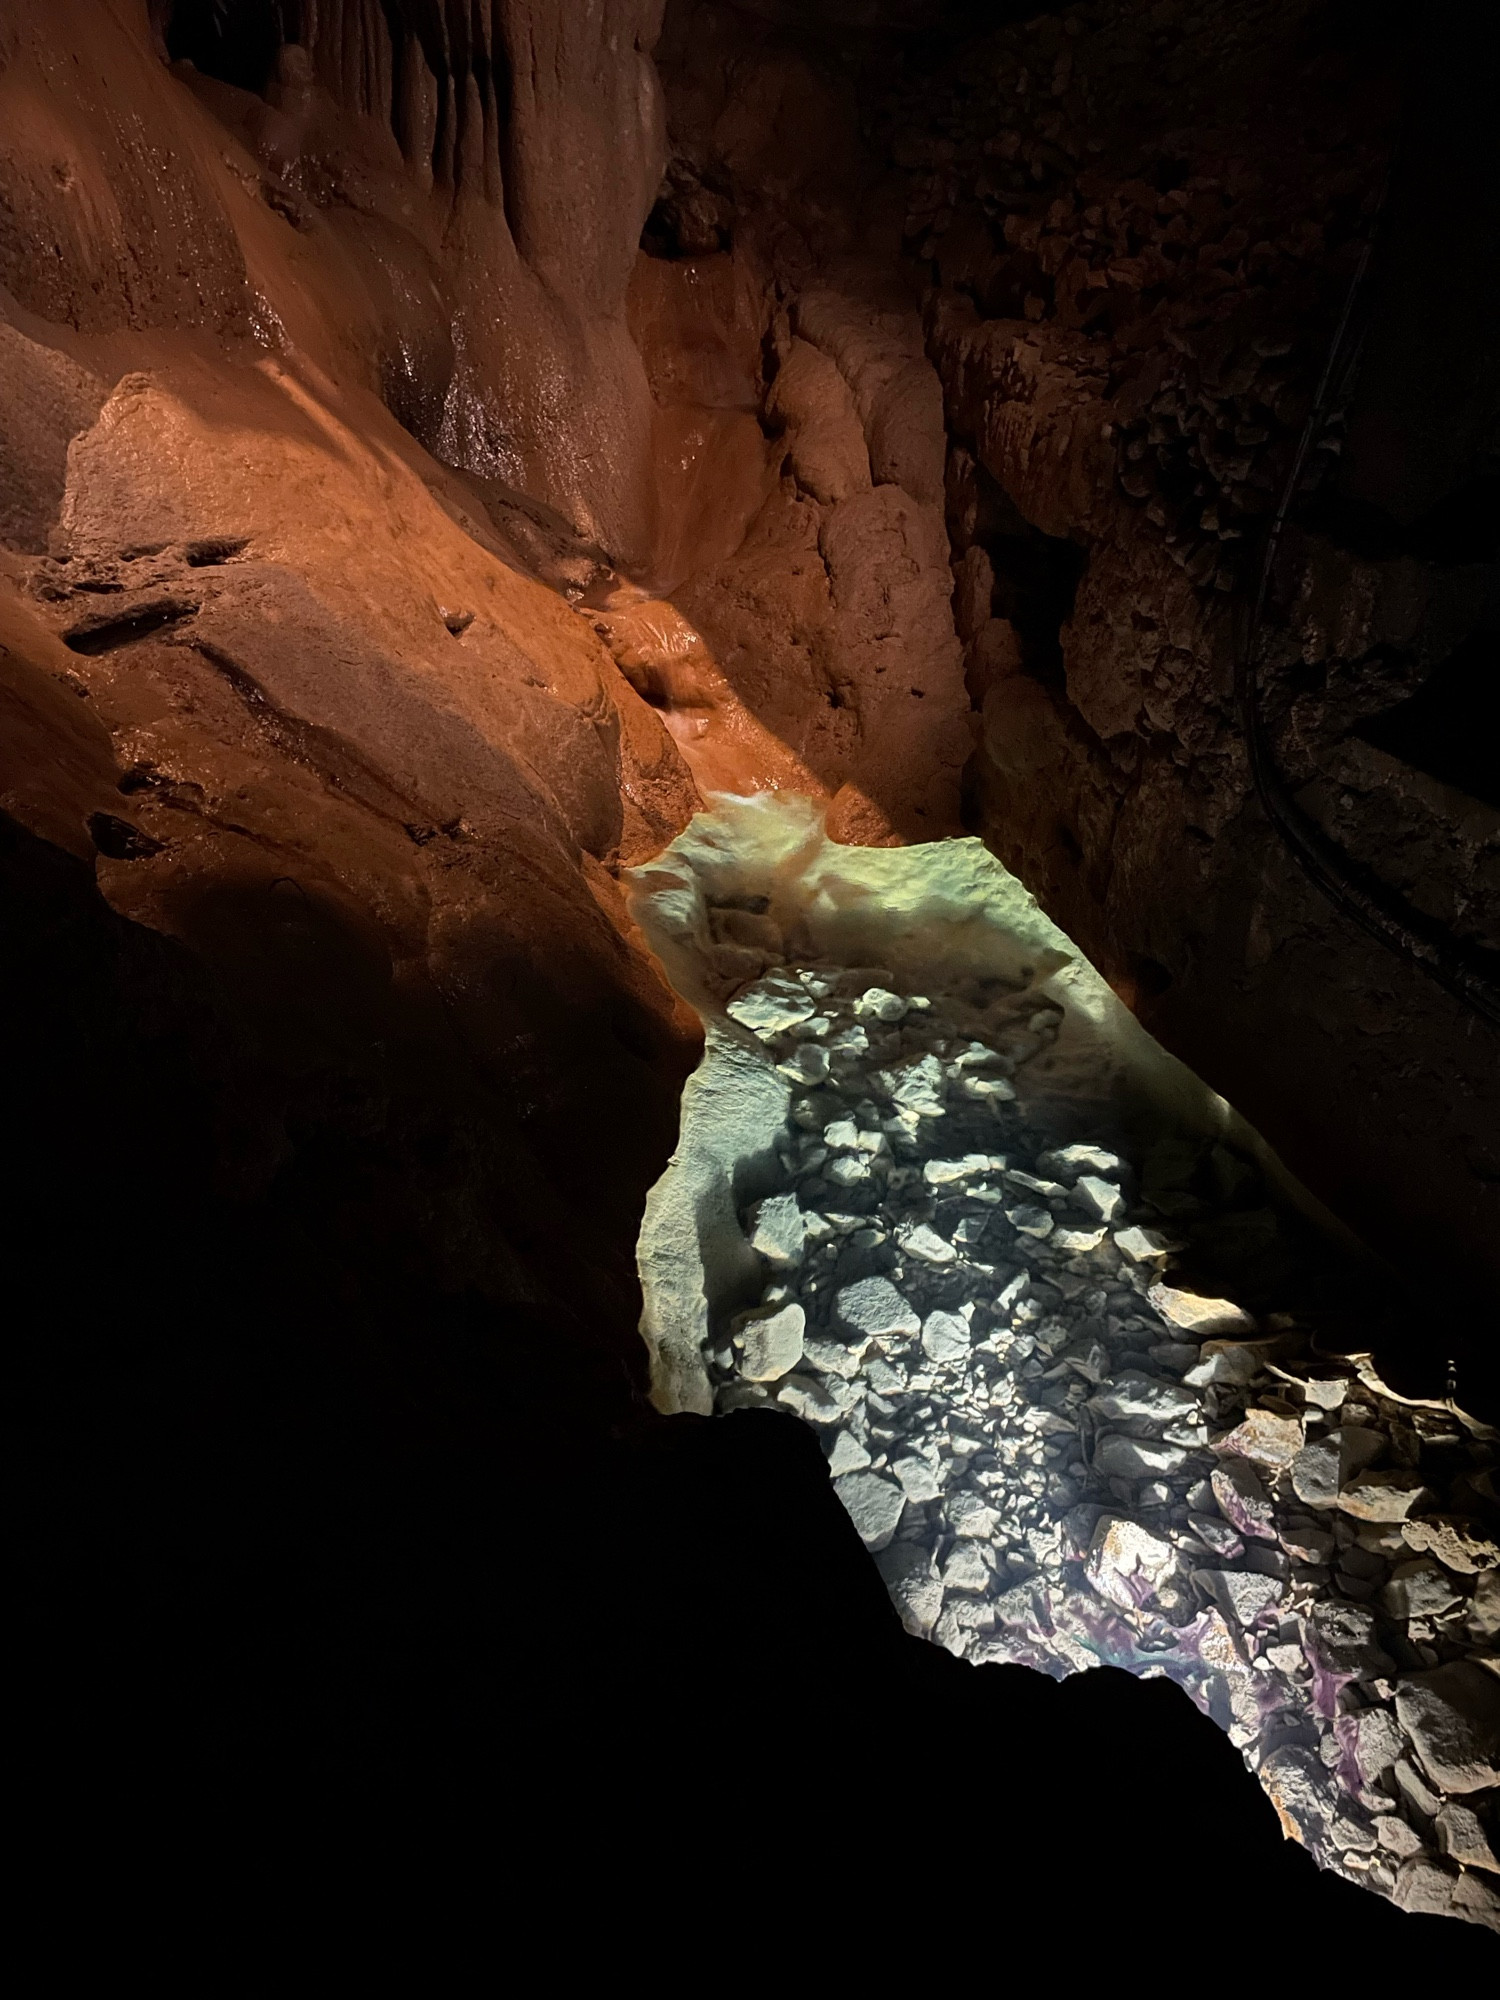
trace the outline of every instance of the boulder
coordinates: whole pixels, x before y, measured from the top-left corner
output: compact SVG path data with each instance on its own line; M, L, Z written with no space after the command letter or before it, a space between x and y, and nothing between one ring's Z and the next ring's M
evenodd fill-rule
M1500 1677L1474 1661L1460 1660L1401 1678L1396 1693L1397 1714L1432 1782L1444 1793L1464 1795L1500 1783Z
M763 1316L745 1318L737 1336L742 1344L741 1374L750 1382L775 1381L790 1371L803 1356L805 1317L802 1306L791 1302Z

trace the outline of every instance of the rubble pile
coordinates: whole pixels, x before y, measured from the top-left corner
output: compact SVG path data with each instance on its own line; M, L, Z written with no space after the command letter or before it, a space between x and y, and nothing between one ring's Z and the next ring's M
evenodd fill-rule
M706 1357L718 1409L761 1407L793 1413L821 1430L836 1491L877 1561L907 1627L974 1661L1019 1662L1058 1676L1105 1662L1177 1681L1229 1734L1275 1803L1286 1830L1328 1865L1416 1910L1446 1912L1500 1929L1500 1570L1493 1434L1450 1404L1414 1404L1389 1393L1366 1358L1322 1359L1306 1326L1169 1283L1174 1253L1221 1208L1242 1216L1248 1163L1215 1142L1159 1138L1145 1145L1059 1141L1054 1046L1063 1012L1033 984L976 979L936 998L906 990L888 970L810 964L773 969L740 990L727 1009L794 1092L778 1151L783 1182L745 1212L744 1231L766 1270L761 1300L711 1336Z

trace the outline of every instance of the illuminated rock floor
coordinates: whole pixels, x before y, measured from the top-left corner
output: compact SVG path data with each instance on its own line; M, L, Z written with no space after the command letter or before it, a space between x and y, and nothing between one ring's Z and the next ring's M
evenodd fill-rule
M799 1089L780 1154L787 1186L748 1209L745 1230L768 1267L764 1297L710 1356L717 1406L782 1408L821 1428L837 1490L910 1628L973 1660L1017 1662L1057 1674L1104 1662L1171 1676L1231 1733L1294 1832L1319 1858L1410 1905L1500 1922L1486 1826L1500 1780L1500 1738L1490 1720L1500 1682L1481 1662L1500 1632L1500 1548L1473 1521L1490 1488L1494 1451L1453 1413L1396 1403L1348 1366L1311 1361L1295 1327L1258 1327L1233 1303L1178 1292L1158 1281L1181 1220L1201 1225L1220 1187L1243 1199L1249 1167L1223 1148L1161 1145L1140 1164L1082 1142L1051 1150L1026 1118L1026 1064L1052 1041L1058 1010L982 989L934 1000L872 985L870 972L803 967L753 983L728 1006Z
M681 1354L669 1402L784 1412L819 1428L835 1486L910 1629L973 1661L1017 1662L1057 1676L1104 1662L1172 1679L1229 1732L1295 1836L1325 1864L1413 1908L1500 1926L1500 1577L1493 1434L1449 1404L1410 1404L1385 1391L1368 1360L1318 1358L1309 1326L1163 1282L1185 1240L1230 1239L1253 1261L1279 1255L1278 1207L1253 1155L1208 1133L1160 1128L1134 1158L1115 1130L1095 1143L1059 1114L1073 993L1037 965L979 972L925 992L887 965L760 959L759 976L734 984L750 939L773 940L777 891L757 896L707 870L692 922L726 996L728 1023L712 1027L697 1115L719 1143L757 1063L766 1087L751 1199L738 1201L739 1262L711 1248L705 1268L736 1269L738 1308L700 1315L701 1387L688 1393ZM662 1206L643 1237L649 1299L650 1238L671 1239ZM671 1346L670 1315L657 1288L658 1353ZM741 1080L714 1104L715 1064Z

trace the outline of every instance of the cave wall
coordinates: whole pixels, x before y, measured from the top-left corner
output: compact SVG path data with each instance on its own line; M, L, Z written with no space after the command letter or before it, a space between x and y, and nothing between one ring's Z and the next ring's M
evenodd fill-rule
M1477 325L1459 333L1430 285L1413 313L1413 237L1464 188L1462 235L1493 228L1492 168L1477 159L1481 121L1454 79L1483 72L1483 55L1440 13L1413 48L1377 20L1355 29L1327 9L1074 9L988 42L926 128L908 101L885 105L893 148L925 150L906 239L934 277L926 317L954 440L949 523L968 587L1026 593L1011 523L985 524L988 480L1031 530L1076 549L1079 572L1048 662L1022 641L996 674L994 624L975 618L969 666L985 719L975 812L988 835L1167 1041L1254 1118L1339 1211L1412 1269L1494 1270L1494 1028L1328 906L1272 832L1252 792L1233 680L1262 546L1394 154L1368 328L1369 372L1334 389L1273 581L1259 670L1275 757L1294 802L1346 855L1481 952L1496 945L1494 808L1371 740L1371 720L1394 710L1486 622L1497 576L1484 482L1500 409ZM1417 326L1442 321L1447 373L1475 386L1446 399Z
M281 48L265 97L164 60L143 7L68 6L6 15L0 111L0 443L6 493L0 561L0 674L6 707L0 801L14 825L87 869L105 910L187 949L229 1034L255 1052L240 1086L210 1063L198 1079L230 1198L254 1210L296 1181L335 1239L348 1203L339 1147L363 1133L371 1172L359 1185L437 1288L497 1303L543 1300L609 1329L627 1403L637 1298L630 1251L640 1200L672 1140L675 1093L696 1035L633 935L611 872L683 826L698 796L673 740L572 605L601 565L598 519L570 520L569 463L616 522L628 516L627 457L553 423L514 503L398 423L381 357L460 310L433 288L503 270L540 300L545 281L516 252L497 191L408 170L382 106L384 12L323 9L311 69ZM623 297L639 225L617 170L625 103L643 204L654 177L644 19L594 20L583 45L520 13L507 25L517 51L538 34L533 117L547 123L547 92L589 106L596 143L564 146L610 232L573 187L593 317L562 300L522 308L492 289L488 324L519 370L563 381L576 360L595 388L567 392L580 420L625 421L630 401L598 383L610 353L630 352ZM564 1255L575 1131L607 1150L586 1246ZM423 1099L446 1104L467 1136L426 1176ZM544 235L555 187L517 199L517 227ZM327 38L342 21L349 68L339 97ZM601 61L615 80L603 97L586 86Z
M937 444L940 394L950 605L981 742L964 773L962 811L1161 1038L1245 1112L1331 1205L1414 1281L1410 1339L1431 1372L1456 1348L1469 1372L1490 1370L1476 1302L1496 1268L1494 1027L1322 896L1271 827L1253 789L1234 683L1265 543L1364 245L1380 234L1357 325L1364 365L1334 381L1282 542L1260 638L1261 707L1286 793L1358 882L1374 878L1479 965L1496 950L1496 811L1485 753L1496 574L1490 494L1497 405L1474 249L1494 236L1493 176L1477 85L1488 49L1456 9L1417 22L1291 0L1233 9L1165 0L1151 8L1098 3L983 22L956 8L913 25L898 8L669 7L660 50L671 149L662 226L761 260L786 322L766 410L818 406L817 425L788 424L789 523L839 500L847 416L814 371L831 359L866 418L851 360L890 329L886 382L909 368L908 435ZM815 682L820 655L785 644L815 624L788 580L773 612L739 584L777 518L769 508L734 559L678 594L728 657L752 653L779 689ZM877 459L868 424L865 456L887 505L905 474ZM804 564L813 537L779 530Z
M1492 1268L1496 1182L1492 1031L1316 894L1253 800L1232 684L1261 545L1356 261L1382 213L1362 374L1328 412L1273 582L1260 669L1274 756L1307 820L1473 953L1494 952L1495 804L1476 730L1492 647L1494 393L1482 289L1454 280L1450 310L1430 300L1494 224L1481 122L1454 80L1484 66L1439 14L1412 61L1393 21L1357 33L1335 7L1083 6L987 28L966 11L675 5L666 10L312 6L58 8L6 22L0 250L6 665L73 689L113 746L116 801L58 808L41 758L14 757L9 809L94 863L114 906L182 937L210 887L291 877L460 1004L491 955L550 967L538 986L621 992L672 1042L672 1005L630 938L610 875L673 837L706 789L787 785L827 800L836 838L882 842L978 828L1163 1039L1243 1109L1346 1221L1455 1281ZM514 996L497 1048L562 1050Z
M247 0L228 49L212 6L49 0L0 18L0 986L12 1071L4 1207L15 1322L30 1367L22 1455L27 1645L40 1682L21 1710L44 1767L34 1845L65 1818L66 1880L129 1886L134 1858L170 1855L169 1891L194 1881L182 1854L145 1837L149 1807L216 1881L307 1846L321 1905L351 1832L398 1844L478 1819L527 1833L528 1854L660 1898L662 1849L640 1839L640 1806L667 1773L667 1809L742 1852L750 1813L782 1829L829 1813L826 1757L742 1756L804 1690L856 1690L839 1726L874 1739L903 1713L934 1741L1001 1746L1004 1763L977 1785L972 1757L912 1804L984 1846L1003 1927L1018 1902L1076 1912L1080 1800L1098 1802L1111 1894L1158 1892L1191 1792L1213 1823L1220 1871L1337 1913L1255 1798L1247 1822L1232 1753L1166 1686L1056 1688L903 1641L811 1442L795 1425L642 1425L633 1245L645 1192L672 1147L679 1091L699 1045L628 924L614 874L661 848L693 813L698 771L795 784L832 803L843 838L888 841L952 831L966 811L1157 1026L1292 1151L1354 1176L1351 1211L1383 1176L1419 1252L1474 1250L1454 1146L1437 1120L1485 1082L1442 1008L1360 1043L1343 990L1356 959L1291 875L1263 935L1287 997L1214 985L1193 928L1205 910L1233 939L1243 891L1173 839L1191 757L1151 744L1102 758L1084 713L1129 735L1104 640L1070 653L1090 577L1136 576L1129 485L1096 516L1091 494L1022 466L1066 425L1089 476L1111 464L1088 325L1050 327L1053 293L965 294L949 158L895 138L875 101L931 20L920 3L671 8L652 81L653 9ZM1143 617L1172 620L1186 658L1171 727L1198 742L1197 687L1221 672L1216 599L1155 543L1140 559ZM1114 772L1148 753L1162 772L1151 838L1118 812ZM1312 1006L1320 969L1333 1026L1286 1077L1281 1008ZM78 1852L119 1775L123 1835L93 1876ZM1392 1124L1364 1115L1349 1045L1372 1060ZM1174 1937L1223 1943L1219 1904L1180 1914ZM1389 1949L1388 1912L1353 1911L1341 1931ZM1007 748L1035 727L1023 785L1004 783ZM516 1717L536 1748L529 1786L517 1781ZM1202 766L1242 800L1232 752Z

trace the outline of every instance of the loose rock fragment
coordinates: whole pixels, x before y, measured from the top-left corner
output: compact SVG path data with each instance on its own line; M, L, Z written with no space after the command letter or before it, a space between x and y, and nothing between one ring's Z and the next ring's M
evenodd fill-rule
M1500 1678L1474 1662L1460 1659L1429 1671L1403 1677L1396 1689L1396 1710L1402 1726L1414 1744L1426 1773L1442 1792L1463 1795L1500 1783Z
M805 1316L801 1305L791 1303L765 1317L747 1318L742 1324L740 1333L743 1349L741 1372L751 1382L772 1381L788 1373L802 1356Z
M1114 1232L1113 1240L1120 1252L1133 1263L1147 1263L1166 1257L1177 1247L1172 1240L1155 1230L1133 1225Z
M805 988L793 981L772 978L746 988L727 1003L726 1010L731 1017L760 1037L768 1037L784 1031L811 1017L816 1011L815 1001Z
M885 1548L893 1537L906 1503L905 1495L895 1483L872 1472L855 1472L835 1480L834 1488L867 1548L877 1550Z
M1203 1343L1197 1363L1185 1373L1184 1382L1196 1387L1224 1384L1242 1386L1250 1383L1265 1366L1264 1351L1253 1345L1237 1342L1211 1340Z
M1474 1574L1500 1566L1500 1544L1467 1521L1438 1515L1402 1522L1402 1536L1408 1547L1417 1552L1430 1552L1449 1569L1464 1574Z
M1201 1338L1234 1335L1249 1338L1256 1332L1255 1321L1242 1309L1227 1299L1203 1297L1159 1283L1151 1286L1147 1296L1150 1303L1167 1323Z
M991 1581L991 1572L977 1543L966 1540L958 1543L949 1556L942 1571L942 1579L945 1589L969 1592L982 1592L988 1589Z
M778 1384L775 1397L780 1405L808 1421L818 1423L835 1423L848 1414L856 1399L850 1385L836 1378L818 1380L789 1375Z
M1231 1560L1244 1554L1244 1542L1225 1520L1190 1512L1187 1525L1206 1547L1223 1558Z
M1435 1828L1440 1852L1461 1867L1500 1872L1500 1865L1478 1817L1467 1807L1449 1803L1436 1815Z
M750 1245L775 1268L792 1267L802 1260L806 1236L806 1216L794 1194L780 1194L765 1198L752 1211Z
M1421 1838L1406 1821L1395 1815L1380 1815L1375 1818L1374 1827L1379 1844L1400 1859L1422 1852L1424 1843Z
M1099 1439L1094 1456L1095 1469L1102 1477L1132 1480L1150 1478L1178 1473L1186 1462L1189 1454L1184 1448L1110 1432Z
M1392 1769L1392 1775L1401 1794L1424 1820L1431 1820L1441 1809L1443 1801L1441 1795L1433 1789L1424 1776L1417 1771L1410 1757L1403 1756L1397 1760Z
M953 1246L926 1224L897 1226L897 1240L902 1250L930 1264L946 1264L954 1261L957 1254Z
M945 1079L942 1065L935 1056L927 1055L903 1069L877 1073L875 1081L897 1104L925 1116L941 1116L945 1108Z
M1073 1188L1073 1200L1100 1224L1110 1224L1123 1212L1125 1204L1124 1196L1117 1186L1092 1174L1083 1174Z
M1037 1161L1038 1168L1045 1173L1070 1177L1077 1175L1097 1176L1109 1180L1115 1180L1125 1172L1125 1162L1112 1152L1086 1143L1075 1143L1043 1153Z
M926 1636L935 1624L942 1607L943 1589L941 1581L933 1574L930 1560L925 1550L907 1542L889 1544L877 1557L877 1563L906 1630L916 1636Z
M1240 1425L1213 1442L1215 1451L1240 1456L1275 1469L1281 1469L1291 1465L1302 1445L1303 1433L1300 1418L1260 1408L1248 1410Z
M929 1159L923 1165L923 1178L933 1185L944 1185L966 1181L1003 1168L1005 1164L1004 1157L978 1153L966 1155L959 1159Z
M933 1467L926 1459L919 1457L905 1457L896 1461L891 1469L900 1483L907 1499L920 1504L939 1498L941 1486Z
M1098 1592L1124 1610L1134 1610L1154 1597L1158 1589L1177 1568L1177 1553L1171 1543L1130 1519L1108 1513L1101 1516L1090 1542L1085 1564L1087 1578Z
M778 1067L779 1072L795 1083L808 1085L823 1082L829 1076L830 1060L828 1051L814 1043L804 1043L794 1050Z
M1250 1465L1242 1460L1228 1459L1212 1472L1211 1483L1215 1497L1224 1516L1245 1536L1270 1541L1277 1540L1274 1507L1261 1481Z
M1373 1471L1362 1474L1339 1492L1337 1504L1341 1510L1359 1519L1374 1522L1401 1522L1416 1508L1433 1497L1419 1475L1398 1471Z
M1334 1535L1302 1523L1279 1526L1278 1532L1282 1547L1296 1560L1313 1565L1326 1565L1332 1560L1336 1547Z
M872 1461L872 1454L849 1430L841 1430L837 1435L828 1460L830 1471L834 1477L868 1467Z
M909 1003L903 997L891 991L877 987L871 987L854 1003L854 1013L861 1017L887 1023L898 1022L907 1015Z
M1273 1752L1260 1766L1259 1775L1289 1837L1306 1841L1315 1841L1335 1812L1326 1771L1311 1751L1299 1746L1290 1746Z
M1194 1570L1192 1580L1209 1593L1224 1615L1241 1630L1248 1630L1282 1599L1282 1586L1276 1579L1251 1572L1220 1570Z
M858 1281L841 1289L836 1298L836 1309L843 1322L857 1332L877 1338L893 1334L917 1335L921 1329L921 1320L908 1301L887 1278L872 1277Z
M1403 1620L1438 1618L1460 1603L1462 1595L1451 1574L1431 1560L1416 1559L1395 1566L1389 1581L1379 1593L1380 1604L1392 1617Z
M1405 1737L1391 1711L1382 1707L1362 1711L1349 1718L1347 1735L1352 1736L1356 1761L1361 1774L1367 1784L1379 1781L1395 1764L1407 1747Z
M1107 1232L1101 1224L1092 1228L1080 1228L1065 1226L1055 1227L1051 1235L1051 1242L1054 1249L1073 1254L1083 1254L1098 1249Z
M803 1355L807 1365L820 1374L851 1378L857 1375L866 1343L862 1342L852 1347L839 1342L804 1338Z
M962 1315L936 1310L926 1318L922 1330L922 1347L931 1359L942 1364L959 1364L969 1359L972 1339L968 1322Z
M1425 1855L1416 1855L1402 1864L1393 1892L1393 1899L1401 1909L1416 1913L1446 1915L1450 1913L1458 1878L1454 1870Z
M1316 1441L1302 1448L1291 1461L1290 1474L1294 1492L1304 1504L1319 1508L1336 1507L1341 1483L1339 1446L1336 1436Z
M1199 1412L1198 1400L1190 1392L1137 1371L1127 1369L1088 1399L1087 1407L1101 1418L1117 1420L1137 1419L1150 1424L1165 1424Z
M1363 1606L1330 1598L1314 1604L1309 1615L1305 1642L1310 1658L1326 1672L1365 1677L1390 1673L1394 1664L1378 1643L1375 1616Z

